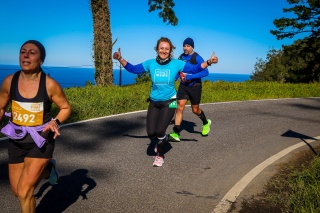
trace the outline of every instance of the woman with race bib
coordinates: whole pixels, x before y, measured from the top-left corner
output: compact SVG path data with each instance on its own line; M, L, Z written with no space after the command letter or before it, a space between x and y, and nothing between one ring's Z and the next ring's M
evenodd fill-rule
M179 72L194 73L196 73L201 71L209 66L213 63L218 63L218 58L213 54L210 59L200 64L194 65L177 59L173 59L173 51L175 48L169 38L161 37L157 42L155 49L157 53L157 57L136 65L133 65L126 61L122 56L119 47L118 51L113 54L113 58L119 61L124 68L128 71L135 74L140 74L148 71L150 73L152 84L150 96L150 101L147 113L147 133L150 138L157 138L156 155L153 166L160 167L164 162L165 145L168 143L168 138L166 134L166 130L172 118L177 107L176 96L176 90L174 86L175 82L180 73L180 77L182 81L188 81L188 75Z
M43 64L46 54L45 48L39 41L33 40L28 40L20 47L19 62L21 70L13 74L8 76L3 80L0 93L0 122L6 114L10 118L9 123L1 129L1 133L9 137L9 147L8 151L9 157L9 177L12 193L19 199L21 212L35 212L36 204L33 192L42 178L47 178L50 184L57 184L58 178L55 161L52 159L54 150L56 137L60 135L59 129L59 125L68 118L71 112L71 107L60 85L53 79L45 74L42 70L41 65ZM59 111L54 119L51 114L51 110L52 102L58 107ZM11 113L4 113L10 103L11 107Z

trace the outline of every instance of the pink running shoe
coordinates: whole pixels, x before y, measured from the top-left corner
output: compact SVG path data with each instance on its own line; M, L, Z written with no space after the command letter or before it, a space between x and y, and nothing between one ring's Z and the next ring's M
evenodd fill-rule
M155 160L153 164L154 167L161 167L163 165L164 161L164 160L163 156L157 156L156 155Z

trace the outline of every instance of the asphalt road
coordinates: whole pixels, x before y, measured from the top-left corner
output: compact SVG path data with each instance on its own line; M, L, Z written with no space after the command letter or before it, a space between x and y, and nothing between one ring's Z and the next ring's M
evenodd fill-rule
M46 181L42 181L36 190L37 204L37 212L69 212L80 213L84 212L141 213L156 213L160 212L175 213L209 213L214 211L217 206L232 187L251 170L264 161L289 147L320 135L320 98L310 98L306 99L286 99L219 103L200 105L207 117L213 120L209 137L201 137L201 123L199 118L192 114L190 107L186 107L182 129L180 143L171 142L166 154L163 167L152 167L154 156L153 150L154 144L146 135L146 111L138 112L106 117L64 126L60 129L61 135L56 142L56 149L54 155L60 175L59 185L50 186ZM19 205L17 200L11 193L8 179L7 164L7 140L0 141L0 211L11 213L19 212ZM269 175L262 170L259 176ZM171 132L173 126L169 125L167 132Z

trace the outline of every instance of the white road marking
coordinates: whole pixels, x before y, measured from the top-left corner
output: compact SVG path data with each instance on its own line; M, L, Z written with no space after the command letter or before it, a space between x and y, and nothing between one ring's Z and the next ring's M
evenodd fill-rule
M308 139L304 141L306 142L301 142L287 148L272 156L254 168L248 173L231 188L218 204L215 208L212 213L227 213L227 212L231 206L236 200L239 195L250 182L264 169L279 159L283 157L292 151L305 145L312 142L317 141L320 139L320 136L314 137L312 137L318 140L314 140Z

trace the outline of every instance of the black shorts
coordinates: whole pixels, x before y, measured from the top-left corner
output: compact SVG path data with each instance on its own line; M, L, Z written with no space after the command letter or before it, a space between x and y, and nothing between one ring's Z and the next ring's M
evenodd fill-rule
M31 142L15 141L11 139L9 139L9 147L8 151L9 159L9 164L13 164L20 163L24 162L24 158L26 157L37 158L52 158L54 149L55 147L55 141L54 139L48 140L47 138L47 142L40 148L37 146L35 142Z
M190 101L192 105L199 105L201 100L202 88L202 83L195 83L194 85L190 86L185 86L185 85L180 83L177 94L177 99L180 100L186 99Z

